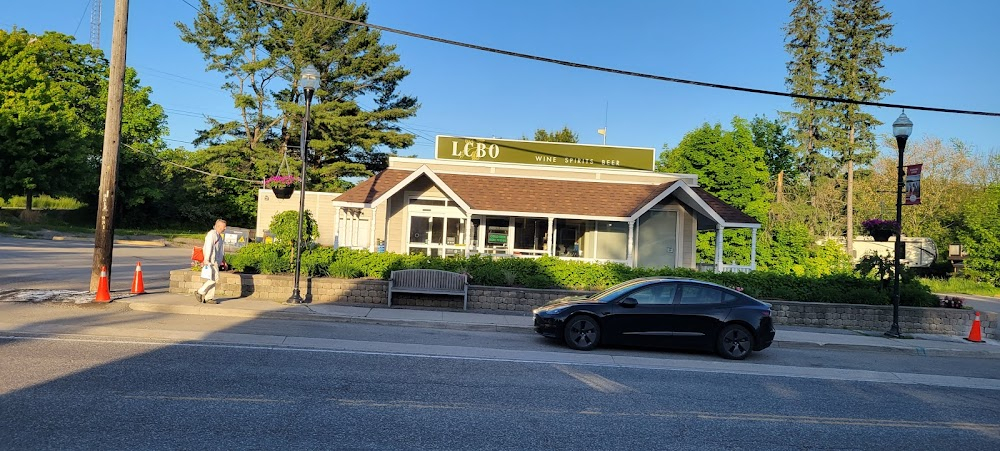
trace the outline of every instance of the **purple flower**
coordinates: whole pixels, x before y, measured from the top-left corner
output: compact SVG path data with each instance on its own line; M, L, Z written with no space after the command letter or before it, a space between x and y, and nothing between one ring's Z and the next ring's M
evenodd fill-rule
M266 186L270 188L283 188L293 186L299 182L299 178L293 175L288 175L284 176L280 175L276 175L265 180Z

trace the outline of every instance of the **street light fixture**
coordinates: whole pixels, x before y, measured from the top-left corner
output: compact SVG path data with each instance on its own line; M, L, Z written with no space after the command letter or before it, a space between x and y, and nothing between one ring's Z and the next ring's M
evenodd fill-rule
M304 201L306 190L307 150L307 136L311 102L313 94L318 87L320 74L313 65L309 64L302 70L299 83L305 95L305 110L300 141L300 156L302 160L300 183L300 198L298 214L298 232L296 244L296 257L293 293L286 303L293 304L303 303L303 299L300 294L300 278L303 226L304 218Z
M911 135L913 124L903 112L893 124L893 134L897 139L898 159L896 197L896 221L899 226L896 236L894 251L894 267L892 296L893 306L893 319L890 329L884 335L894 338L902 338L899 326L900 284L900 260L902 252L901 246L902 212L902 195L904 188L904 175L903 158L907 139Z

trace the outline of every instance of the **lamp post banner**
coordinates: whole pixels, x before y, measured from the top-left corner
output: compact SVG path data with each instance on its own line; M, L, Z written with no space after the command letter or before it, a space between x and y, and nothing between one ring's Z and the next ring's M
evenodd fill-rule
M922 164L904 166L906 169L905 185L904 202L905 205L916 205L920 204L921 192L921 178Z

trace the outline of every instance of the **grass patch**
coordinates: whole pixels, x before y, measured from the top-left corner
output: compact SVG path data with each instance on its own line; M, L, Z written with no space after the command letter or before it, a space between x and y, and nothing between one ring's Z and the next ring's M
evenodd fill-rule
M38 210L75 210L86 205L72 198L56 198L46 195L34 196L32 208ZM0 199L0 208L11 208L22 209L26 207L26 196L14 196L7 200Z
M30 212L26 212L14 210L0 210L0 234L20 236L32 236L43 230L47 230L62 233L67 235L86 236L94 236L96 227L96 218L86 218L73 211L47 211L37 210ZM140 236L153 236L162 237L168 240L183 238L203 239L205 232L210 227L206 226L204 230L188 228L152 228L148 229L124 228L115 229L115 237ZM80 225L86 220L86 225Z
M1000 288L988 283L979 282L960 277L946 278L948 279L934 278L921 278L920 281L926 285L935 293L950 293L989 296L1000 296Z

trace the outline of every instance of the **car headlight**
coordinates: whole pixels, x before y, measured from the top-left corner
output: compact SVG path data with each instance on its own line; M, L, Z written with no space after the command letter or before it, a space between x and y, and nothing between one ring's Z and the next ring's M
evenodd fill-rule
M564 305L563 307L549 308L542 308L534 310L534 314L549 315L554 315L559 313L566 308Z

